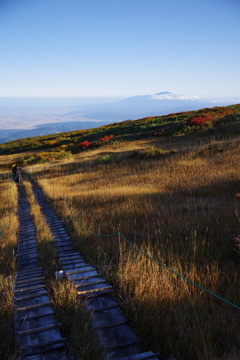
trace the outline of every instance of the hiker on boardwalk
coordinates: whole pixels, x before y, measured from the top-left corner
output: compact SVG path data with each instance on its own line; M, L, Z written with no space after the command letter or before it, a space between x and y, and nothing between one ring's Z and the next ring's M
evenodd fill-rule
M21 173L22 169L19 164L16 164L12 169L12 171L14 175L14 180L19 186L21 179Z

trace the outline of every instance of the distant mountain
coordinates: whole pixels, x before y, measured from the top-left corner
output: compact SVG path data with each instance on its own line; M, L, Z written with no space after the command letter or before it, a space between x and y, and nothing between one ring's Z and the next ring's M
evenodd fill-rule
M86 118L92 119L116 121L130 119L135 120L142 117L151 116L166 115L173 112L196 110L207 107L222 106L226 106L232 104L239 103L240 99L205 99L195 96L191 96L176 94L166 91L150 95L142 95L131 97L118 101L109 103L94 105L90 107L81 107L80 109L67 113L66 117L76 118L84 116Z

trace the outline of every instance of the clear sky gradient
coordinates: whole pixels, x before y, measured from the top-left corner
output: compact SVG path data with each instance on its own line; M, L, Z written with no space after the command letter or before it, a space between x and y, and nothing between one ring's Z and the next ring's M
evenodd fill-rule
M128 96L168 91L181 94L215 97L240 97L240 0L0 0L0 97L55 96Z

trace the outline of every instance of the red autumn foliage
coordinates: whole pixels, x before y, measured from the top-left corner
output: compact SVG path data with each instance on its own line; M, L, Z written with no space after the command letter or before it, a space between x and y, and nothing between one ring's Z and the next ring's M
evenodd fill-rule
M103 142L107 142L108 141L114 137L114 135L107 135L109 136L105 136L99 139L99 141Z
M200 126L204 125L209 122L213 120L212 119L210 116L193 116L193 117L187 120L187 125L194 126Z
M80 142L78 145L78 147L82 149L86 149L87 147L91 146L91 142L87 141L82 141L84 142Z
M233 113L233 110L229 109L227 109L221 112L221 116L224 116L229 115Z

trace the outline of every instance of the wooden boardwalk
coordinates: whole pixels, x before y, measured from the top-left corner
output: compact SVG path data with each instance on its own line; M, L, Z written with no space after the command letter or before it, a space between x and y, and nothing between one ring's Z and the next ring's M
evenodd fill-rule
M15 331L16 339L19 345L21 359L32 360L67 360L66 354L64 350L64 340L60 334L50 299L44 285L43 273L38 263L35 228L31 218L25 192L23 186L18 186L19 199L18 206L18 217L19 221L18 240L16 259L17 271L14 281L14 301Z
M112 297L112 288L98 272L95 268L88 264L76 250L69 236L59 220L52 210L50 206L45 200L42 192L36 184L33 184L33 190L42 212L45 216L48 225L54 238L55 243L61 268L69 279L73 283L80 298L84 299L85 308L92 314L92 325L96 332L101 343L105 349L106 360L146 360L148 359L157 360L159 354L155 354L150 351L145 351L140 341L130 326L125 316L117 303Z

